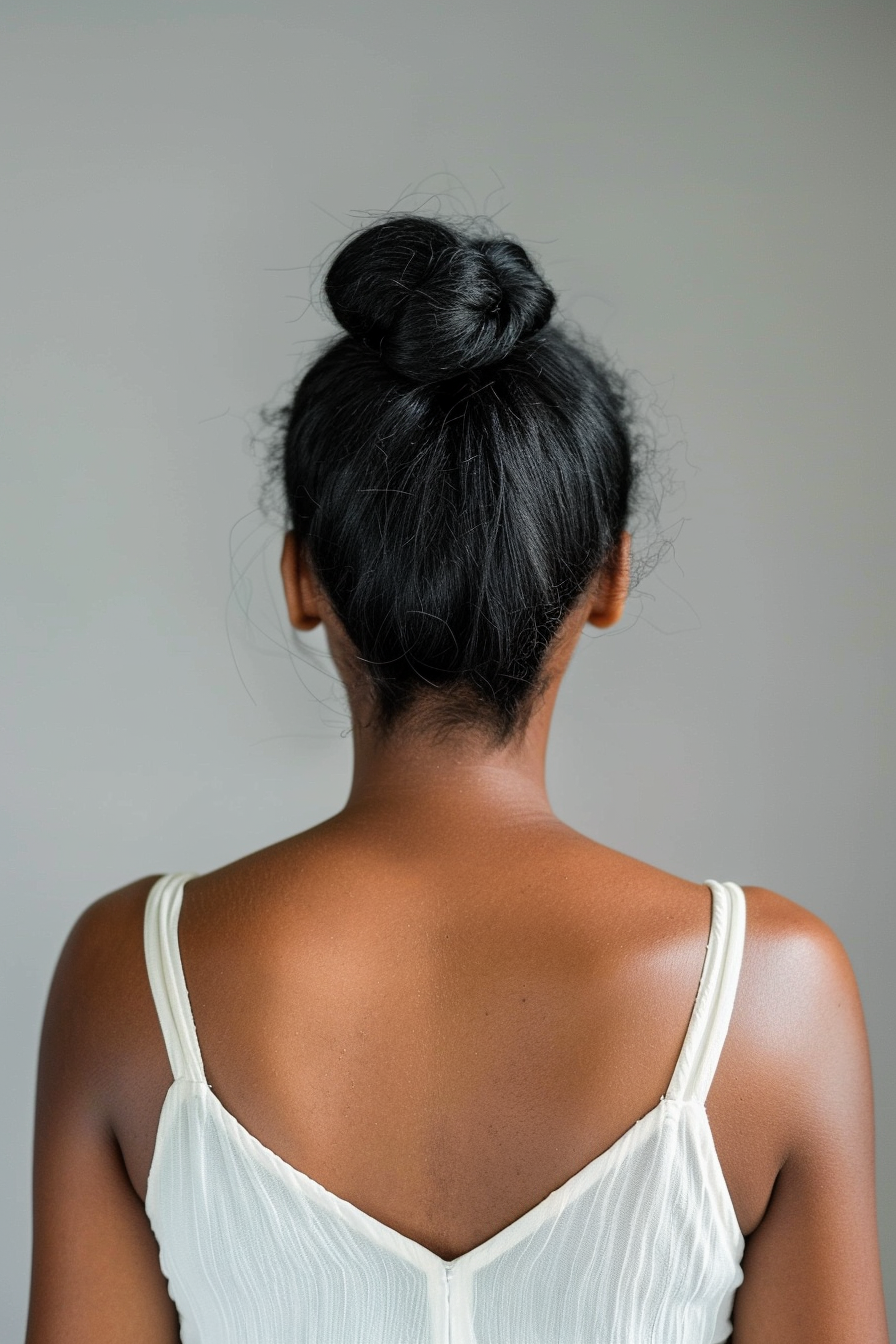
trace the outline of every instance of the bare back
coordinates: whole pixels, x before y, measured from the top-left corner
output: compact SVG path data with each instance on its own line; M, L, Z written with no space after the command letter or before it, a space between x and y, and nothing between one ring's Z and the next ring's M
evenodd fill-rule
M668 1084L694 1002L710 924L710 891L606 849L549 819L515 825L368 826L341 814L319 827L185 885L180 927L180 949L209 1083L226 1109L267 1148L338 1196L448 1261L517 1220L605 1150L658 1102ZM747 1247L734 1315L736 1344L812 1344L886 1340L875 1236L870 1082L861 1008L845 955L821 921L771 892L748 887L745 955L730 1030L706 1105L716 1152ZM134 1339L139 1344L175 1344L178 1326L142 1203L171 1073L147 980L143 949L143 912L152 878L98 901L78 922L63 953L50 996L42 1046L37 1122L35 1252L28 1344Z
M560 825L421 855L343 834L334 823L186 885L180 928L181 952L209 1082L222 1103L268 1148L375 1217L450 1259L504 1227L606 1148L659 1100L669 1080L693 1006L709 929L710 892L598 846ZM749 967L762 955L751 945L743 987L709 1107L716 1143L743 1232L753 1231L765 1209L787 1140L781 1101L770 1081ZM152 1054L152 1087L128 1089L146 1099L142 1107L126 1106L116 1127L134 1187L144 1193L158 1115L171 1076L158 1040Z

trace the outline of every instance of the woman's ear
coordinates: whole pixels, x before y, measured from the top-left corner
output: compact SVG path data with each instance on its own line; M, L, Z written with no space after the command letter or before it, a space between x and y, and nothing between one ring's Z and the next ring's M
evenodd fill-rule
M607 628L617 623L622 616L629 589L631 566L631 534L624 531L615 550L605 563L597 578L591 605L587 619L588 623L600 628Z
M320 593L316 579L309 565L305 548L297 545L294 531L288 531L285 536L281 560L281 572L290 622L295 629L309 631L321 623Z

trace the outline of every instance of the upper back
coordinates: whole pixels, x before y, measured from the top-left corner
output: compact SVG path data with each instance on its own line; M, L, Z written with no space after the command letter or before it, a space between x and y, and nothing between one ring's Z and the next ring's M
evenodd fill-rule
M666 1089L689 1021L710 927L709 890L637 865L558 827L558 834L491 839L488 852L397 856L380 843L343 845L324 836L267 856L263 868L238 867L188 884L181 935L186 973L210 1082L222 1101L272 1148L352 1199L449 1255L487 1234L578 1168L651 1108Z
M440 873L438 859L411 862L312 835L187 883L177 936L208 1082L225 1107L271 1150L377 1217L450 1259L493 1234L613 1143L666 1092L684 1040L705 956L711 917L710 889L669 876L563 831L509 844L506 853L476 854ZM765 1123L765 1153L740 1161L744 1108L725 1088L726 1062L740 1084L750 1076L749 1050L736 1018L710 1102L716 1139L742 1226L747 1230L760 1218L777 1168L776 1136ZM152 1122L144 1125L133 1167L143 1189L152 1151ZM725 1123L735 1106L740 1110L736 1126Z
M317 1180L260 1140L209 1089L182 968L177 931L184 876L156 882L147 901L145 925L148 970L175 1080L162 1114L146 1200L175 1300L189 1335L200 1339L388 1339L392 1336L439 1341L464 1337L509 1340L578 1339L577 1319L630 1340L652 1334L659 1321L664 1338L714 1344L727 1336L744 1243L715 1153L703 1105L726 1033L738 981L744 933L744 896L738 887L713 884L711 928L696 1000L676 1066L664 1097L612 1143L525 1211L463 1252L445 1257ZM603 1274L587 1273L593 1243L602 1246ZM389 1173L418 1172L418 1154L413 1151ZM231 1284L223 1305L217 1284ZM638 1267L621 1272L635 1253ZM262 1297L256 1267L264 1265Z
M57 970L45 1029L38 1114L38 1208L59 1201L57 1148L92 1133L82 1182L66 1217L97 1220L97 1161L102 1161L110 1226L122 1227L122 1310L133 1290L134 1191L146 1197L186 1340L330 1340L306 1312L380 1306L383 1339L424 1339L450 1297L452 1340L465 1339L478 1311L477 1340L501 1340L500 1321L514 1323L514 1339L579 1338L587 1321L614 1319L626 1340L656 1335L663 1313L679 1313L662 1338L722 1339L743 1233L750 1233L753 1273L738 1295L738 1339L759 1339L782 1311L809 1311L814 1340L819 1324L881 1317L873 1264L870 1101L860 1007L841 948L818 920L774 894L748 887L744 968L723 1012L696 984L712 961L709 888L679 881L561 831L534 828L481 856L476 845L446 865L436 836L423 856L307 836L175 888L184 904L160 899L173 885L148 879L95 904L76 925ZM83 1293L92 1242L60 1239L42 1216L37 1241L38 1303L66 1300ZM156 1009L167 1012L158 974L150 991L143 940L167 908L166 953L194 1063L167 1050ZM675 1064L691 1020L717 1021L718 1068L710 1050L690 1095ZM818 1236L820 1209L828 1226L856 1239L857 1251L839 1268ZM674 1260L684 1270L672 1295L653 1291ZM549 1306L586 1312L558 1326L541 1318ZM424 1314L402 1336L394 1328L405 1309ZM338 1339L372 1338L367 1318ZM119 1192L121 1156L133 1190ZM108 1293L92 1314L108 1315Z

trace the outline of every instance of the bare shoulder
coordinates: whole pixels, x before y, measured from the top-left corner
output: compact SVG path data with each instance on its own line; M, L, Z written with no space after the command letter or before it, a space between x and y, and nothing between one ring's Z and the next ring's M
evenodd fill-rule
M141 949L143 920L146 898L157 878L145 877L101 897L88 906L78 917L68 935L58 961L53 983L55 993L77 998L85 1007L105 992L110 986L132 970L135 935L139 934Z
M154 880L148 877L95 901L76 921L61 952L50 988L41 1041L36 1104L34 1156L34 1244L28 1342L128 1339L177 1341L177 1319L159 1264L158 1251L142 1202L141 1175L170 1077L145 970L142 931L145 900Z
M732 1050L722 1062L719 1109L736 1141L722 1158L736 1171L738 1155L750 1142L759 1155L774 1148L769 1197L758 1219L749 1222L743 1282L735 1303L734 1338L741 1344L773 1341L886 1341L886 1332L877 1241L874 1178L874 1126L870 1058L859 990L848 954L834 931L818 916L772 891L747 887L747 935L742 976L732 1026Z
M110 1059L133 1045L135 1032L152 1008L143 955L143 916L146 898L156 878L147 876L92 902L79 916L68 935L57 962L48 997L41 1046L41 1072L51 1072L55 1090L69 1086L102 1086L108 1083Z
M812 1034L832 1018L861 1012L859 990L851 962L842 942L832 928L813 912L777 893L763 888L749 887L745 889L747 912L747 930L744 959L746 981L755 980L755 988L763 987L766 995L791 1029Z
M850 972L849 960L840 940L828 924L807 908L777 892L761 887L749 886L743 888L747 904L747 914L753 936L791 951L819 957L825 962L838 967L841 972Z
M743 968L732 1027L734 1053L748 1052L755 1067L747 1070L783 1125L783 1160L813 1134L831 1133L836 1124L866 1124L862 1108L870 1106L870 1069L866 1031L858 983L847 952L833 929L813 912L775 892L757 887L745 888L747 921Z

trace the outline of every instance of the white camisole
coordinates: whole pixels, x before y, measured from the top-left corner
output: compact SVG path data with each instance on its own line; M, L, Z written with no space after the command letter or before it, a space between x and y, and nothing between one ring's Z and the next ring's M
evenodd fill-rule
M174 1077L162 1109L148 1182L146 1209L159 1246L161 1264L180 1318L182 1344L649 1344L719 1344L730 1336L733 1296L741 1281L744 1243L717 1156L704 1105L726 1034L739 976L745 925L745 898L739 886L712 882L711 930L696 1000L681 1053L666 1093L653 1109L603 1152L510 1225L452 1261L444 1259L331 1192L266 1148L217 1099L206 1080L179 954L177 928L184 883L191 873L160 878L148 896L145 917L145 949L149 978Z

